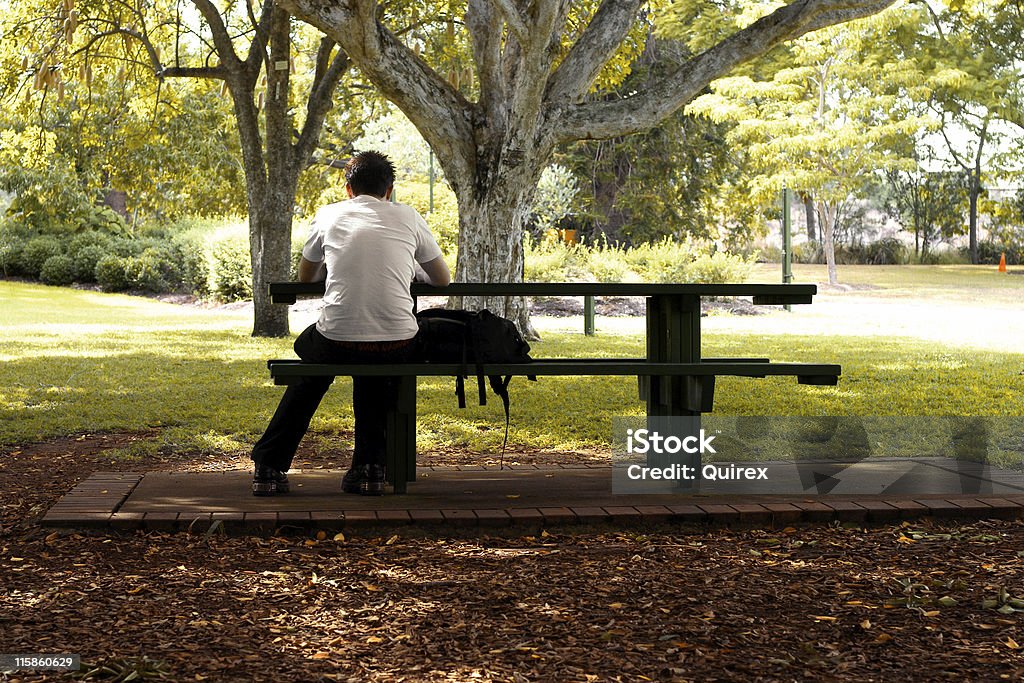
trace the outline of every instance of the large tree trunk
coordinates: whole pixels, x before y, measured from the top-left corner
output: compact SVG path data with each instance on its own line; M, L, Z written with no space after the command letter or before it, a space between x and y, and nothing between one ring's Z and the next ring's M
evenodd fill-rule
M456 282L490 283L514 283L523 281L524 265L523 232L536 186L536 180L518 164L504 164L499 161L497 169L478 169L478 175L485 179L468 182L469 178L450 178L456 190L459 205L460 223L456 277ZM472 310L487 309L515 322L527 339L539 338L530 321L527 301L522 297L453 297L451 304ZM501 159L502 155L486 155L493 159Z
M291 277L291 265L290 261L292 222L292 202L283 197L276 197L265 200L259 205L251 207L249 217L250 250L253 276L253 291L254 315L253 336L274 337L288 336L289 332L288 306L271 303L268 288L270 283L288 281Z

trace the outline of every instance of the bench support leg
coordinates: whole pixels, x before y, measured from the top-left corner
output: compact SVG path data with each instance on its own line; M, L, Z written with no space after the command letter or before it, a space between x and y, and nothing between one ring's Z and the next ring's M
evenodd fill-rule
M407 493L407 483L416 479L416 376L406 376L397 378L397 399L395 410L389 411L387 423L386 468L388 480L392 485L396 494Z

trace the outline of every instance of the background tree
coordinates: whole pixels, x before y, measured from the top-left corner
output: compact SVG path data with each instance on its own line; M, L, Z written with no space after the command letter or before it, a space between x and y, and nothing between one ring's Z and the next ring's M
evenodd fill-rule
M621 71L641 49L654 8L639 0L568 1L468 0L451 6L461 7L462 21L457 28L471 48L473 72L453 83L438 66L417 56L415 43L397 34L395 21L374 0L280 0L281 6L336 39L367 79L408 116L432 147L460 204L460 239L456 277L459 281L520 281L523 270L522 234L536 184L556 147L576 140L608 138L649 130L683 106L711 82L736 66L807 32L874 13L890 5L892 0L813 0L787 5L743 26L662 76L653 76L626 97L609 101L593 91L607 88L610 72ZM496 297L464 302L473 307L486 306L517 321L528 335L532 335L525 306L518 298ZM702 29L698 22L685 23L676 30Z
M574 223L582 236L599 241L629 245L690 236L738 242L764 230L759 207L745 200L746 153L727 144L725 134L729 124L719 124L677 110L654 128L638 134L604 140L575 142L556 151L556 157L572 167L584 186L579 201L580 215ZM630 74L605 99L617 99L625 96L652 77L651 68L663 71L691 56L686 46L677 41L652 40L631 68Z
M928 121L910 112L910 99L917 88L916 71L898 59L893 67L874 50L882 35L901 34L921 20L921 11L896 7L874 17L805 36L773 56L772 64L787 63L766 80L747 75L724 78L712 83L712 92L696 99L687 109L716 121L736 124L726 136L733 145L746 148L759 175L752 181L753 191L767 204L786 186L814 196L830 284L838 283L835 255L835 230L847 201L871 183L877 170L917 167L914 161L900 154L904 141L915 137Z
M985 174L996 174L1017 164L1021 150L1020 133L1024 128L1024 115L1020 68L1022 37L1024 22L1020 3L1003 0L976 0L969 2L951 2L932 16L931 30L922 36L920 46L934 73L930 97L924 100L940 121L940 138L929 146L949 161L950 165L965 174L968 184L968 220L969 252L972 263L978 263L979 200L983 194Z
M5 37L26 56L25 70L36 89L60 97L69 74L83 73L111 62L119 75L149 69L161 83L168 78L200 78L222 83L222 93L230 98L239 142L249 223L255 311L253 335L280 336L288 332L287 308L271 304L266 287L271 281L289 279L292 215L301 174L308 167L318 143L324 121L333 104L337 86L348 67L348 59L330 38L315 39L312 45L295 44L298 35L287 13L270 0L259 5L228 3L222 9L209 0L103 3L65 0L55 8L25 8L23 19L13 24ZM307 60L309 78L293 77L296 60ZM295 85L305 86L301 95Z
M968 184L964 174L950 171L927 171L919 168L913 170L891 169L886 172L888 195L885 203L887 212L907 230L914 233L915 255L922 261L926 260L934 243L963 234L962 214L967 202Z

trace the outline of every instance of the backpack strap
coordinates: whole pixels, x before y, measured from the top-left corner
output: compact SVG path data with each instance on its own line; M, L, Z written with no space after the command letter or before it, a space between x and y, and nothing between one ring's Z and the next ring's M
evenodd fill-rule
M483 406L487 404L486 393L486 386L484 380L483 366L479 362L476 366L477 374L479 405Z
M508 390L512 375L508 375L503 378L499 375L492 375L488 377L490 385L495 394L499 396L503 405L506 420L504 437L499 462L499 468L503 470L503 458L506 450L510 423L510 400Z
M459 408L466 408L465 389L465 383L464 378L461 374L456 376L456 384L455 393L457 397Z

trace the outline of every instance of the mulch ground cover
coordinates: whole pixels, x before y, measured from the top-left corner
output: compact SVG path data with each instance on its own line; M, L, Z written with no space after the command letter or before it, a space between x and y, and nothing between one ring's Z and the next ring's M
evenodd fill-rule
M244 460L206 456L113 460L107 451L151 434L79 435L0 453L0 653L76 653L83 658L77 677L91 680L344 681L794 681L1024 680L1024 523L994 521L959 525L925 521L893 526L831 526L743 530L662 527L624 532L608 526L513 536L464 536L412 531L380 536L303 535L268 537L43 530L37 520L58 498L93 471L188 470L245 466ZM298 466L343 466L346 453L301 453ZM0 680L53 680L58 675L17 672Z

